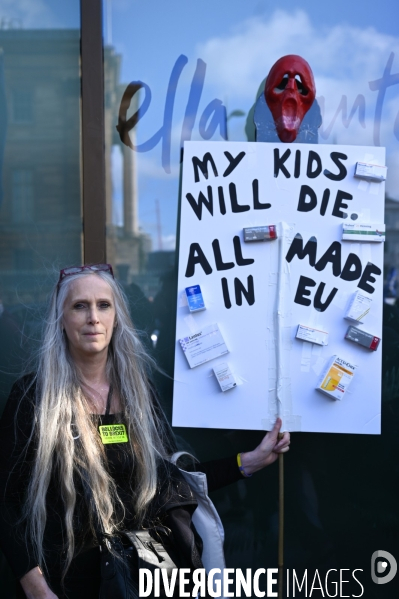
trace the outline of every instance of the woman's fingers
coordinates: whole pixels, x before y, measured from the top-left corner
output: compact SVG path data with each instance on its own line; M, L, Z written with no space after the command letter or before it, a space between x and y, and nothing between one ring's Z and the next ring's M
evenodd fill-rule
M289 450L290 438L290 433L286 431L279 440L278 438L278 434L282 424L281 418L278 418L271 431L266 434L258 447L256 447L253 451L241 453L241 463L247 473L251 474L273 463L277 458L278 454L287 452Z
M289 432L285 432L282 437L276 445L274 449L274 451L278 451L282 449L288 450L289 449L290 441L290 434Z

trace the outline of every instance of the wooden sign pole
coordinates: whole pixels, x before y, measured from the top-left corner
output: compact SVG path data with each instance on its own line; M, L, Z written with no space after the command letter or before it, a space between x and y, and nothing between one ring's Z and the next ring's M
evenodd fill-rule
M278 547L278 599L283 599L283 588L284 574L283 570L284 562L284 454L279 454L278 462L279 466L279 514Z

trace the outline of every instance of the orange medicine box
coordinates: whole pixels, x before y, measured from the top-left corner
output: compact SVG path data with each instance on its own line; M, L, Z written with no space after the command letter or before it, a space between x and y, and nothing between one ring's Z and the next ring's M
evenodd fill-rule
M332 398L332 399L341 400L353 379L356 366L344 360L335 354L327 364L327 367L324 371L318 386L316 389Z

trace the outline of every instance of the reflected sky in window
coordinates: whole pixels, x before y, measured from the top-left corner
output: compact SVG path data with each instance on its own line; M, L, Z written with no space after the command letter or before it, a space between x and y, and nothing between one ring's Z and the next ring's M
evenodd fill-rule
M324 115L319 143L382 145L387 147L388 180L387 193L399 200L399 173L394 166L399 158L399 37L397 33L397 6L394 0L384 0L377 5L372 0L348 2L321 3L315 0L298 3L293 0L284 0L278 4L261 0L252 0L227 2L206 0L197 3L175 0L166 3L162 0L104 0L104 35L106 44L113 46L122 57L120 82L141 81L147 84L151 92L151 103L136 127L136 144L143 146L164 124L166 94L174 93L173 114L167 123L167 144L161 139L153 149L138 153L140 224L154 227L144 215L159 197L164 235L173 245L176 217L176 196L181 140L186 139L201 139L200 122L206 108L217 99L226 108L228 137L232 140L248 139L247 115L257 96L259 87L275 60L287 53L299 53L309 62L314 72L318 96ZM62 3L51 0L3 0L2 21L20 20L24 28L77 27L78 0ZM118 196L120 158L114 149L115 201ZM182 55L186 58L171 86L170 78L177 61ZM120 222L121 210L116 201L113 221ZM224 132L215 126L214 141L221 140ZM170 148L170 160L165 159L165 147ZM140 104L144 99L143 89L140 93Z
M232 140L248 139L247 116L258 94L258 90L273 63L281 56L289 53L300 54L310 63L315 76L318 99L324 114L319 143L370 145L385 145L387 149L387 163L390 167L387 185L389 195L399 199L399 175L393 166L399 157L398 97L399 93L399 40L393 16L398 11L393 0L378 4L358 1L348 4L341 1L328 5L315 2L301 2L301 9L296 2L286 1L277 4L255 0L244 2L211 2L207 0L197 4L173 0L169 2L133 2L126 0L108 0L104 7L104 29L106 41L122 55L121 82L140 81L146 83L151 93L151 102L136 127L136 143L141 150L138 154L140 221L142 225L155 226L143 216L156 197L160 199L163 233L167 242L173 240L176 218L176 199L181 139L202 139L201 120L207 107L218 99L226 110L228 138ZM174 94L173 116L164 122L166 94ZM163 126L164 130L156 147L148 151L148 143ZM222 140L222 127L216 127L212 140ZM149 98L148 91L140 90L140 103ZM170 161L164 156L170 147ZM234 114L239 110L244 116Z

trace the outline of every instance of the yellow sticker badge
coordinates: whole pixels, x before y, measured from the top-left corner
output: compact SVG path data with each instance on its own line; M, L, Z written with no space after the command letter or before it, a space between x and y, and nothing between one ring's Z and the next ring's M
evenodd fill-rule
M105 425L99 426L100 435L103 444L122 443L128 442L128 438L125 425L123 424L114 424L110 425Z

